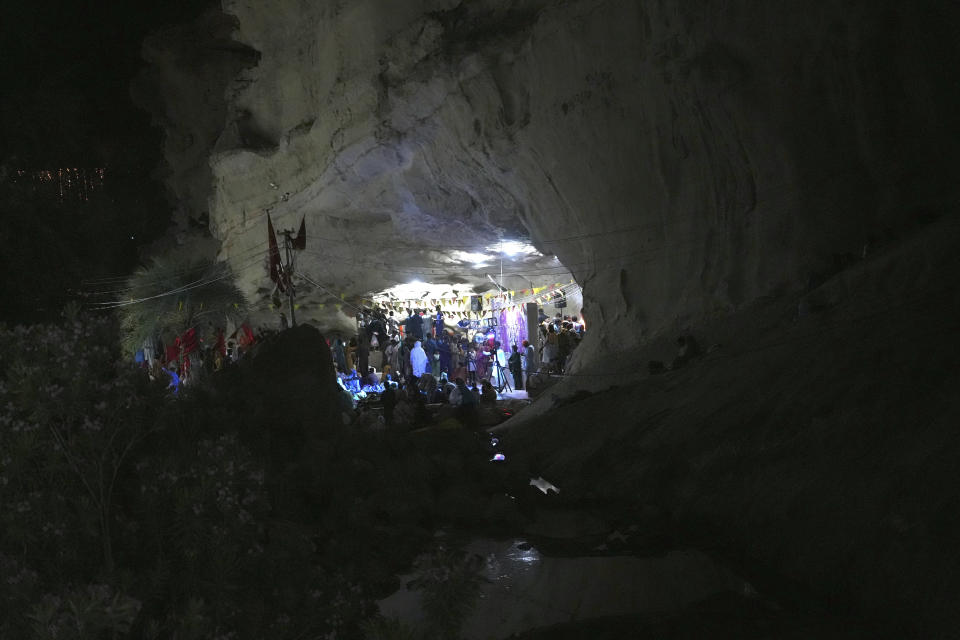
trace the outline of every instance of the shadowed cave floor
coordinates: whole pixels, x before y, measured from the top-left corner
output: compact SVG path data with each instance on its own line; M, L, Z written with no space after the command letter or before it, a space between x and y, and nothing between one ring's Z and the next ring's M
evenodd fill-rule
M960 423L960 373L957 366L960 256L956 254L959 224L952 218L919 229L896 244L834 276L802 299L767 299L701 330L701 343L720 347L683 369L656 376L639 375L630 386L580 394L561 409L525 419L523 415L499 428L509 461L562 487L555 506L586 509L615 525L637 509L668 525L673 545L701 549L727 563L790 614L763 612L747 601L708 602L679 616L621 618L527 634L524 638L615 637L626 629L647 628L651 637L700 637L696 630L718 625L716 637L859 637L861 623L872 637L951 637L959 616L954 597L960 590L960 555L955 544L960 515L960 488L954 479L960 444L955 425ZM818 620L858 620L799 636L771 632L793 614L816 626ZM632 355L635 370L665 353L662 342ZM736 630L744 619L759 625L759 636Z

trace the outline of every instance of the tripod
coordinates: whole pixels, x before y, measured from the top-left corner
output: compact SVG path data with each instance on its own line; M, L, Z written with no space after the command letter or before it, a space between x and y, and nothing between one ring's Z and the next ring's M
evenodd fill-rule
M493 365L493 369L496 373L499 385L495 388L498 393L503 393L504 390L513 391L503 367L500 363L495 351L492 357Z

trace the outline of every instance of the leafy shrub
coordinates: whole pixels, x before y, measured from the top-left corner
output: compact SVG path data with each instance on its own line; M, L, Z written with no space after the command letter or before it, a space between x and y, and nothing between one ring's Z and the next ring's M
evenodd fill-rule
M485 456L474 448L470 433L418 441L401 434L356 431L328 418L338 413L325 405L329 352L319 364L304 355L293 366L296 386L287 385L277 353L254 357L174 396L164 380L151 381L145 371L120 358L117 324L112 318L84 316L75 309L60 324L0 328L0 573L0 637L165 638L206 639L362 637L361 625L376 612L375 601L396 589L396 578L431 541L433 528L446 519L437 498L446 488L485 467ZM463 619L476 585L453 559L446 574L439 567L425 586L440 631L448 637ZM305 344L322 345L322 339L286 332Z

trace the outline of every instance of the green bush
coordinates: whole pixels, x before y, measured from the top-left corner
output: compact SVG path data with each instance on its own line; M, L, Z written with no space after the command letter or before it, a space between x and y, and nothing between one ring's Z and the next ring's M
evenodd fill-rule
M263 353L172 396L165 380L151 381L145 371L120 357L117 323L109 317L87 317L74 309L60 324L0 328L0 573L0 637L163 638L320 638L334 631L340 637L362 637L361 625L376 614L375 601L396 589L396 579L431 542L433 529L450 518L438 509L438 497L448 486L483 468L484 453L471 449L469 434L432 441L400 434L351 430L328 417L337 413L325 406L328 360L312 368L310 357L297 364L297 392L314 394L302 402L292 397L265 344ZM473 587L468 576L451 572L454 601L434 601L445 633L465 614L458 603L469 602ZM316 346L323 340L287 332Z

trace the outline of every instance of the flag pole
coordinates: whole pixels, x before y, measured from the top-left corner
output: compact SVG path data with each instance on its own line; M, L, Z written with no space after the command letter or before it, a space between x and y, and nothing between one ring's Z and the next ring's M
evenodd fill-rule
M296 328L297 324L295 314L294 292L293 281L292 240L290 236L292 230L284 230L283 232L285 239L285 250L287 261L287 269L286 273L288 298L291 317L291 326Z

